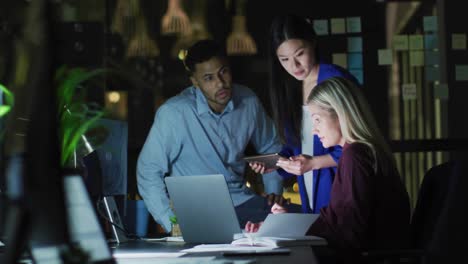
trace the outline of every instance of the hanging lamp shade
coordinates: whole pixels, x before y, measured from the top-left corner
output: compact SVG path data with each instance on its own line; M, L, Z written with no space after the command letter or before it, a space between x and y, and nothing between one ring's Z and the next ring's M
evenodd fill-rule
M180 0L168 0L168 8L165 14L163 15L161 23L161 34L165 35L178 33L183 34L187 34L191 32L191 24L189 19L187 15L182 8L180 4Z
M116 6L114 13L111 28L112 33L117 33L121 35L125 42L127 42L131 36L135 34L135 27L136 19L140 14L140 5L139 0L118 0Z
M193 0L194 6L191 16L191 24L192 30L187 34L181 34L176 42L172 48L171 53L172 57L179 57L181 51L186 50L196 42L200 40L207 39L211 39L212 37L211 33L207 30L206 21L206 14L207 0Z
M237 0L236 5L236 10L235 14L232 19L233 28L227 39L227 51L228 55L252 55L257 53L257 49L256 44L254 40L248 32L246 25L246 17L244 14L244 8L245 0Z
M126 54L126 58L141 57L156 57L160 55L160 51L155 40L150 37L147 28L146 21L142 15L137 17L136 22L135 33L129 43Z

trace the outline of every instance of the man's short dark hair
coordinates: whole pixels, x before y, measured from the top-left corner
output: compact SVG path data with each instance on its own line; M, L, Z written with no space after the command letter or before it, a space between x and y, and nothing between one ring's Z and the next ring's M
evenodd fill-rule
M214 57L227 58L226 49L217 42L213 40L202 40L197 42L188 49L186 56L184 60L184 65L187 71L191 74L195 71L195 65L209 60Z

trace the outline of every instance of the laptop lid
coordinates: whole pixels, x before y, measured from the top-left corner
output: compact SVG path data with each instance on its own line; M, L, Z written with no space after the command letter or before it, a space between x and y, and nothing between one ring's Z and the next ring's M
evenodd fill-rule
M232 201L224 176L219 175L206 175L166 177L165 180L169 194L185 242L192 243L228 243L232 242L234 234L242 232L240 226Z

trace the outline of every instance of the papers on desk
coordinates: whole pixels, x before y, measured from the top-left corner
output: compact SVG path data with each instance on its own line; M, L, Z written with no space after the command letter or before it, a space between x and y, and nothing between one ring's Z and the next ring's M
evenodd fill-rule
M181 236L175 236L177 237L172 237L154 238L146 238L142 239L143 241L150 242L184 242L183 237Z
M326 240L320 237L312 236L303 236L299 237L265 237L247 237L235 240L230 244L237 246L264 247L268 248L289 247L298 246L327 245Z
M245 238L236 239L231 243L234 245L251 246L280 247L302 246L313 245L327 245L327 241L321 237L313 236L306 236L307 231L310 227L317 219L319 215L315 214L286 213L284 214L269 214L260 228L257 233L244 233Z
M203 245L198 245L192 248L181 250L181 252L190 253L196 253L217 252L229 252L233 251L238 252L246 251L250 252L253 250L259 251L260 252L264 252L273 250L277 247L270 247L266 246L262 247L252 246L245 246L229 244L201 244Z
M138 259L136 262L135 259L117 259L117 264L136 264L134 263L143 264L223 264L228 263L237 264L246 264L255 263L255 260L230 260L227 262L226 259L215 259L215 257L186 257L182 258L164 258L160 259L154 258L150 258Z
M176 258L184 255L187 253L175 252L113 252L113 257L117 259L130 258L134 259L137 258Z
M305 236L306 232L312 224L319 216L315 214L305 214L288 213L284 214L269 214L257 233L249 233L237 234L234 237L234 241L230 244L219 244L199 245L189 249L182 250L182 252L190 253L197 252L210 252L251 251L254 249L256 251L271 251L281 247L303 246L322 245L327 245L327 241L321 237L313 236Z

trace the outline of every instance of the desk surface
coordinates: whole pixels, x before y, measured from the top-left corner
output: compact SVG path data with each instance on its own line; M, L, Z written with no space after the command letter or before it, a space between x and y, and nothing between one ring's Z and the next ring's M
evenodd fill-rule
M240 256L224 257L221 252L211 253L192 253L182 256L182 258L186 257L207 256L214 256L218 259L235 260L243 260L256 259L255 263L306 263L311 264L318 263L311 247L290 247L291 252L287 255L266 255ZM148 252L149 250L153 252L177 252L183 249L192 248L195 244L188 244L180 242L159 242L137 241L131 241L111 246L111 250L118 252L127 252L131 251L138 252ZM138 263L137 258L134 263Z
M289 263L295 263L299 264L303 263L314 264L318 262L312 248L305 246L299 247L290 247L290 253L286 255L260 255L238 256L223 256L222 252L206 253L189 253L182 256L181 258L194 257L201 257L214 256L217 260L220 259L229 261L236 260L250 260L254 259L256 263L276 263L280 264ZM111 251L116 252L178 252L183 249L192 248L195 244L188 244L181 242L160 242L138 241L130 241L120 244L110 245ZM31 263L26 259L25 259L19 263ZM4 252L0 251L0 260L3 256ZM141 263L136 257L134 263ZM130 263L129 261L125 261L125 263Z

